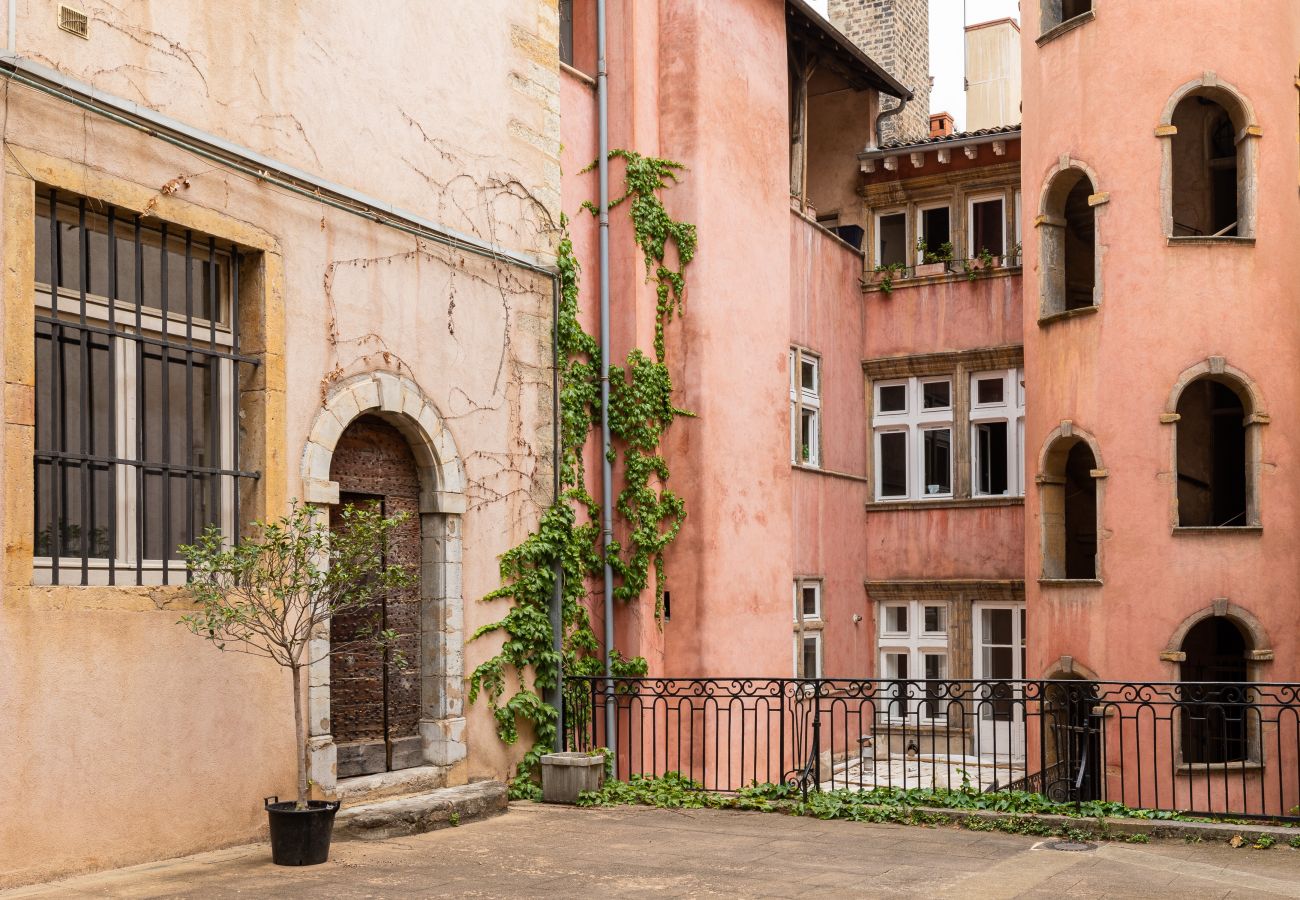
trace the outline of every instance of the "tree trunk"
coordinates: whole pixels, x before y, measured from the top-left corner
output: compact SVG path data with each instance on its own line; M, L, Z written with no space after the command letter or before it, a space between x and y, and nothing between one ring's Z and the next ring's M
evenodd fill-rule
M303 809L307 807L309 791L308 784L308 763L306 733L302 696L301 673L301 665L291 665L293 689L297 768L298 794L296 808Z

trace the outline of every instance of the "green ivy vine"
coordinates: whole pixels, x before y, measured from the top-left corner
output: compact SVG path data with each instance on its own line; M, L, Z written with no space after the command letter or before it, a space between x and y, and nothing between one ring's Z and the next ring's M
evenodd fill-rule
M601 674L605 667L586 607L588 580L602 575L604 560L600 547L600 506L586 486L583 448L600 421L600 347L579 323L580 267L563 216L557 258L560 286L557 350L560 370L560 497L542 516L536 531L500 558L501 585L483 601L510 600L512 606L501 620L479 627L470 640L501 631L506 637L500 652L477 667L470 676L470 703L483 692L491 705L499 738L509 745L518 741L520 722L529 723L535 742L520 762L511 785L512 798L539 798L535 776L541 756L554 745L559 714L543 697L555 687L560 670L579 675ZM677 416L689 414L674 405L664 337L665 326L684 311L686 269L698 248L695 225L672 218L662 202L662 192L677 181L682 164L616 149L608 155L625 163L625 192L609 204L612 209L626 204L657 300L653 358L634 348L622 366L610 366L609 422L613 441L609 456L623 482L614 505L626 533L626 544L612 541L608 559L617 579L614 596L627 603L641 597L655 572L655 616L660 619L666 574L662 555L680 531L687 512L682 498L667 487L669 468L659 447L665 432ZM550 609L558 567L562 583L562 654L553 651ZM647 663L642 657L625 658L614 648L607 648L615 675L644 675ZM582 207L596 215L597 207L587 201ZM517 685L509 697L511 671Z

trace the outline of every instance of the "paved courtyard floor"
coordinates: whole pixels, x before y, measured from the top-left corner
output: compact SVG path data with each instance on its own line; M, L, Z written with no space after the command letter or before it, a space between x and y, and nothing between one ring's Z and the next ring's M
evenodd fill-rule
M866 897L897 896L981 898L1026 897L1300 897L1300 852L1281 845L1266 851L1159 841L1146 845L1106 844L1088 853L1034 849L1039 839L961 829L874 825L731 811L627 809L585 810L516 803L504 816L418 836L383 841L337 843L328 864L302 869L272 867L266 845L253 845L18 890L3 897L98 897L320 897L343 898L430 897Z

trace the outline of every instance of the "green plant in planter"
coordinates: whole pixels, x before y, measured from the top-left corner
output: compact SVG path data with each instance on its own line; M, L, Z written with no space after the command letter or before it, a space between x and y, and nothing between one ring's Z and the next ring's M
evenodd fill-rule
M881 290L887 295L892 293L895 277L905 271L907 267L904 263L898 262L882 265L877 265L874 270L875 273L882 276L878 282Z
M953 261L953 246L951 242L944 242L934 251L930 250L926 238L922 237L917 239L917 252L922 264L942 263L949 264Z
M384 517L376 504L343 506L340 525L332 530L326 526L322 509L294 502L288 514L275 520L251 522L251 534L232 547L219 528L211 525L195 543L179 548L192 574L187 589L198 610L181 617L180 623L219 650L239 652L268 659L291 671L297 757L297 809L308 808L307 721L303 697L305 669L330 653L357 652L360 648L393 646L397 633L380 627L381 606L371 601L378 594L412 584L415 578L406 567L386 562L385 549L394 531L407 516ZM336 615L348 615L358 622L356 639L330 643L329 650L317 651L311 641ZM399 654L393 664L405 667Z

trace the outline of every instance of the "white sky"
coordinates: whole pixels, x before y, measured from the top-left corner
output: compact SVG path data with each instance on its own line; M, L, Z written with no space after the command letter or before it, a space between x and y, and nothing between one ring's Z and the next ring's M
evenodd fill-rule
M965 128L965 99L963 86L964 24L971 24L1008 17L1020 20L1018 0L929 0L930 18L929 24L930 68L935 81L930 100L930 112L948 111L955 116L957 131ZM827 0L809 0L810 4L825 15Z

